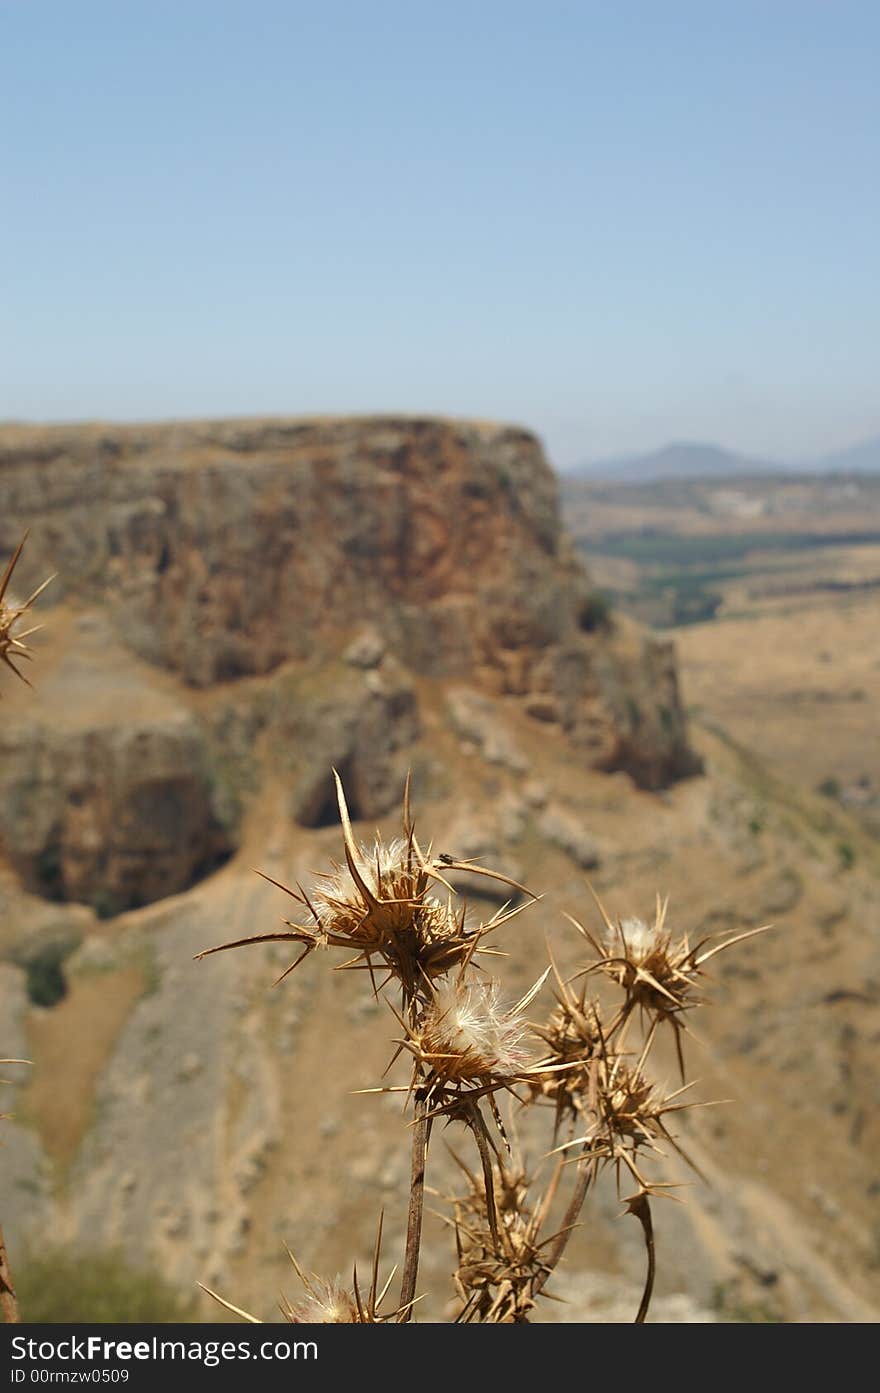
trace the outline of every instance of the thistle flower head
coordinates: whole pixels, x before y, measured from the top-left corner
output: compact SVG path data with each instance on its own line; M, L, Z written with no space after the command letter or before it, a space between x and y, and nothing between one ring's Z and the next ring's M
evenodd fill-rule
M599 1062L593 1102L585 1118L587 1125L586 1134L575 1140L564 1143L560 1150L581 1147L581 1159L597 1165L613 1163L619 1175L621 1165L636 1179L640 1193L647 1194L669 1188L647 1180L639 1168L642 1153L662 1154L661 1143L670 1145L698 1175L698 1168L672 1135L665 1120L669 1115L694 1105L689 1102L678 1101L689 1085L667 1095L648 1078L643 1071L653 1032L636 1063L620 1055Z
M289 1323L326 1323L335 1324L391 1322L408 1313L408 1306L381 1315L380 1308L394 1278L396 1268L391 1272L380 1292L378 1280L383 1219L380 1215L372 1265L370 1285L366 1294L362 1294L358 1282L357 1268L354 1269L352 1288L344 1286L339 1276L329 1280L305 1272L288 1247L288 1256L306 1294L295 1304L286 1296L281 1297L280 1311ZM236 1306L206 1286L202 1286L203 1290L222 1306L250 1323L262 1323L260 1318Z
M653 1083L638 1070L618 1060L600 1082L596 1112L600 1122L618 1137L630 1139L635 1149L644 1144L651 1145L656 1132L656 1123L662 1112L662 1100Z
M609 951L613 951L622 943L627 959L636 965L649 959L653 953L668 946L669 936L668 932L664 935L657 922L650 926L642 919L634 917L620 919L618 936L606 932L605 944Z
M667 902L661 902L658 895L654 922L650 924L638 917L625 917L614 923L605 918L601 942L597 947L601 955L600 967L627 992L629 1003L665 1014L684 1009L688 992L692 985L690 953L686 938L673 945L671 931L666 925Z
M575 919L570 920L597 953L597 960L584 970L585 974L600 971L621 987L625 994L622 1016L624 1020L637 1008L652 1017L655 1022L667 1021L674 1029L681 1074L684 1079L684 1063L681 1043L682 1013L702 1003L695 990L704 965L715 953L756 934L764 932L770 926L763 926L732 937L710 948L708 938L691 947L687 933L675 938L666 922L668 901L657 896L654 921L650 924L638 917L629 917L613 922L593 891L603 922L603 928L599 941Z
M308 953L321 946L354 950L355 956L341 966L373 971L373 958L378 958L399 983L412 1010L430 999L431 983L456 968L463 969L482 948L481 940L520 911L505 907L476 929L466 926L466 908L453 908L453 889L442 873L450 869L465 869L500 880L529 895L526 889L497 872L448 859L434 861L416 840L409 804L409 780L404 795L404 836L387 844L377 839L371 849L355 841L341 780L334 770L346 861L321 876L310 893L301 886L293 889L265 876L307 910L309 923L286 921L285 931L246 937L203 952L196 957L249 944L288 940L303 945L302 952L282 976L286 976ZM444 904L435 893L439 883L449 890L450 900Z
M468 1181L467 1193L451 1200L458 1258L454 1281L462 1304L458 1322L519 1323L525 1321L550 1270L541 1256L542 1245L538 1238L551 1196L547 1195L533 1211L529 1203L530 1180L521 1165L495 1162L492 1173L495 1207L492 1223L487 1205L485 1176L473 1174L456 1158Z
M530 1078L531 1097L544 1099L556 1104L556 1133L565 1117L576 1118L595 1102L595 1090L598 1062L608 1056L598 1003L586 1000L585 988L576 994L569 984L558 979L556 1005L544 1023L533 1025L532 1030L545 1044L547 1051Z
M494 981L454 978L441 982L424 1016L418 1035L418 1055L433 1074L450 1082L465 1082L520 1073L527 1065L530 1056L527 1044L528 1026L522 1017L520 1004L511 1008L503 1007L500 997L500 985Z
M371 848L362 843L356 845L353 857L358 877L365 882L373 895L407 901L418 888L412 872L412 863L407 842L399 837L387 844L377 837ZM322 876L313 893L314 901L330 906L351 903L358 900L360 893L348 865L334 864L333 871Z
M385 949L391 949L397 939L411 931L417 936L422 926L445 927L447 916L442 904L428 893L430 882L425 868L416 857L412 843L399 838L387 844L377 839L372 848L355 844L346 865L334 863L332 871L320 876L307 901L329 942L342 939L364 950L380 953Z
M353 1294L344 1288L338 1276L330 1282L315 1276L307 1280L306 1293L302 1300L294 1304L284 1297L281 1306L282 1313L290 1323L361 1323L361 1317Z

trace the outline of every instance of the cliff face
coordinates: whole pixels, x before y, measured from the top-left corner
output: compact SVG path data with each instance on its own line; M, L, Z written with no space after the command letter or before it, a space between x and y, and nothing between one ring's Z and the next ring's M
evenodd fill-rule
M45 897L90 903L102 917L176 893L218 865L233 847L212 797L212 783L200 734L185 712L175 720L147 722L121 717L110 726L94 721L74 730L53 728L50 723L12 724L0 730L0 838L13 867L28 890Z
M587 577L560 525L555 480L536 439L524 430L429 420L348 419L323 421L239 422L140 427L7 428L0 433L0 485L4 499L0 544L9 548L27 524L34 530L27 557L31 573L60 572L54 591L107 602L118 635L134 652L198 688L277 671L284 664L336 653L366 625L379 634L384 650L412 672L465 680L488 694L519 705L535 720L561 728L587 765L628 770L643 786L659 787L696 768L686 740L671 649L619 626L604 627Z
M0 1054L34 1061L5 1093L0 1218L19 1266L54 1240L75 1250L124 1247L192 1291L197 1279L269 1317L291 1274L283 1243L322 1274L367 1267L380 1211L389 1266L403 1251L410 1136L398 1101L351 1096L383 1082L397 1027L356 972L334 973L318 952L272 991L291 960L286 943L193 961L205 947L274 929L294 908L276 883L308 885L342 853L330 766L342 772L358 838L399 836L402 783L409 768L422 841L499 867L543 896L499 935L498 971L514 1001L545 967L547 934L563 977L582 968L581 942L563 914L598 927L584 872L613 914L651 916L656 894L671 894L670 922L692 938L782 920L781 929L720 955L694 1066L702 1099L737 1098L736 1107L680 1114L686 1150L715 1184L658 1213L658 1298L688 1292L704 1309L717 1293L797 1319L876 1319L876 1255L869 1252L878 1138L869 1121L877 1083L865 985L877 980L876 949L863 929L877 900L865 874L815 850L815 818L802 819L719 740L708 743L708 777L678 781L698 765L688 746L672 648L617 617L608 625L559 524L554 479L533 436L501 427L390 419L0 430L0 556L32 529L14 585L21 596L54 570L60 574L38 604L33 690L0 680ZM631 1320L644 1282L644 1254L609 1183L570 1244L567 1270L606 1268ZM422 1266L435 1313L445 1309L452 1243L438 1219ZM430 1183L457 1194L461 1178L439 1143Z

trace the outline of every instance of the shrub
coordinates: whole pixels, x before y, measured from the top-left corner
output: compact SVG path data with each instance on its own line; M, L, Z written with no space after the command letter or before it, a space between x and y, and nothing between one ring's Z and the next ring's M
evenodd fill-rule
M16 1286L22 1321L30 1323L48 1324L147 1323L173 1323L195 1320L194 1301L186 1298L156 1271L131 1264L124 1253L119 1249L91 1250L48 1249L29 1257L21 1256L16 1267Z
M63 968L64 961L72 950L72 944L60 942L54 942L42 946L26 963L26 987L29 1000L34 1005L44 1007L52 1007L67 995L67 984Z
M578 617L579 627L586 632L594 632L608 629L612 621L611 606L608 598L602 591L594 590L588 594L581 605Z
M840 868L845 871L850 870L855 863L856 855L853 845L847 841L840 841L837 846L838 859Z

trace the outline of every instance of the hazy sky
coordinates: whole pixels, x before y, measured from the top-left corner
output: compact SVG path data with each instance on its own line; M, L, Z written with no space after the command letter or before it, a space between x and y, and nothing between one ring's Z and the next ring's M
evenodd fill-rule
M297 0L0 0L0 250L3 272L0 347L0 418L59 419L400 410L511 419L538 430L557 466L686 437L771 456L816 454L880 431L880 3L848 0L607 0L600 2Z

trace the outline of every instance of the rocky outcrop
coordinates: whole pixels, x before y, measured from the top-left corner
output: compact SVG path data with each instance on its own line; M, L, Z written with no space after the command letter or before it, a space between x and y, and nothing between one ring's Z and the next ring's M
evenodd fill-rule
M338 824L337 800L331 771L334 767L343 778L352 815L357 819L378 817L399 804L407 767L406 751L420 735L420 722L415 692L403 669L391 658L363 670L361 661L349 665L333 662L283 677L276 685L275 737L283 760L292 770L292 789L289 806L294 821L304 828Z
M693 771L669 647L607 626L593 601L590 581L560 525L555 479L534 436L516 428L412 418L350 419L197 423L144 427L6 428L0 432L0 485L6 505L0 527L0 546L11 547L26 524L33 528L21 584L51 568L61 574L54 590L106 600L120 635L135 652L198 688L274 671L287 662L336 656L364 633L405 668L421 674L468 681L490 696L510 698L538 723L562 727L588 765L628 769L639 782L653 788ZM367 640L360 665L375 666Z
M204 740L187 715L163 721L139 721L120 712L118 723L70 730L32 723L0 726L0 845L27 889L52 899L90 903L99 915L104 916L181 891L228 856L234 845L231 827L223 826L216 803Z

